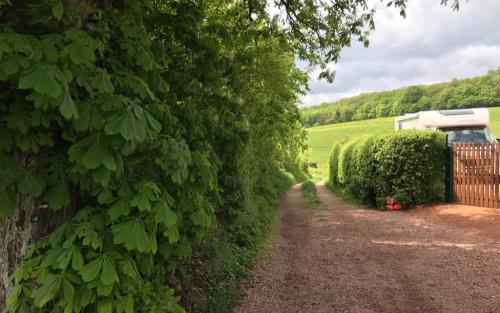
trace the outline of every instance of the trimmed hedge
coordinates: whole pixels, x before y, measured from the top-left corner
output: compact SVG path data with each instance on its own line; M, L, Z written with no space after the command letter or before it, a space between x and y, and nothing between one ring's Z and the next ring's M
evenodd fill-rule
M330 160L330 184L339 188L347 195L372 205L384 206L387 197L395 197L399 203L408 206L442 201L444 193L445 137L441 132L406 131L390 134L355 138L343 143L336 143L333 148Z
M344 144L344 141L337 141L333 146L331 152L330 161L329 172L330 176L329 177L330 183L334 185L338 185L339 184L338 177L338 168L339 154L343 144Z

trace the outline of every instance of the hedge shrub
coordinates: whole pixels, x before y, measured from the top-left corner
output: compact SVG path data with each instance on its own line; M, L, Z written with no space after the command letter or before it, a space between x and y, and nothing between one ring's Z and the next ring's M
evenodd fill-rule
M334 144L332 148L331 153L329 168L330 178L329 176L330 183L334 185L338 185L339 184L338 179L338 167L339 155L341 148L344 143L344 141L339 141Z
M365 137L358 137L343 143L338 143L333 147L330 161L330 184L338 186L348 195L369 204L383 206L387 197L394 197L405 206L434 202L442 200L444 192L444 153L446 145L444 133L434 132L405 131L396 133Z

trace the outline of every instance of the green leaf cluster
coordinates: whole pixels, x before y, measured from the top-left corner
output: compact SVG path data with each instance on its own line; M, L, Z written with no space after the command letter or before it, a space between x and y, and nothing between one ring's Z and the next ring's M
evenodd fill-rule
M354 138L346 142L334 144L330 161L330 183L341 190L347 195L369 204L385 207L387 197L395 197L398 202L406 206L410 206L435 202L442 200L444 193L444 160L446 145L444 134L438 132L416 131L406 131L385 135L368 136Z
M52 211L71 209L77 213L31 247L13 277L14 289L7 303L7 313L74 312L79 313L184 312L169 278L181 278L187 271L181 268L193 254L198 255L206 246L205 240L209 234L230 241L236 251L255 250L272 216L271 208L283 190L276 187L275 174L284 169L295 170L299 167L305 136L296 104L307 82L307 75L294 64L296 56L326 70L327 63L338 59L341 49L356 39L366 44L375 16L363 0L316 1L278 0L273 2L279 10L268 10L268 0L237 1L233 0L64 1L60 0L0 1L0 218L9 217L22 197L36 197L37 204L46 205ZM404 11L406 0L385 2ZM320 76L329 80L333 74L325 70Z
M7 217L15 210L17 198L32 197L52 211L74 209L77 213L32 246L13 277L14 289L8 300L7 312L185 312L166 277L180 276L184 262L204 247L207 234L215 233L248 238L237 242L252 242L252 250L257 248L250 229L263 225L234 226L243 220L241 212L259 213L260 207L249 203L262 201L267 209L280 193L271 181L280 168L296 166L305 136L295 104L306 81L306 75L296 68L291 46L277 36L267 33L268 28L263 18L257 23L246 18L244 6L229 10L217 1L153 1L91 2L44 0L2 6L3 18L0 22L0 164L3 175L0 179L0 216ZM228 23L243 26L228 28Z

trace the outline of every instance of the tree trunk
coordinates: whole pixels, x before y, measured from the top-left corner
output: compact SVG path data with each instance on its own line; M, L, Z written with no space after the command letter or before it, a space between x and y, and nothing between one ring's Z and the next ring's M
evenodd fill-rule
M41 238L51 233L60 222L67 219L73 215L77 208L74 200L69 207L62 209L55 213L48 210L47 206L42 204L38 198L18 196L17 201L16 209L12 215L6 219L0 219L0 313L4 310L7 297L12 290L13 286L9 281L9 278L14 272L21 261L29 245ZM36 168L37 160L20 160L26 168ZM72 197L73 200L78 199L77 190L74 190Z
M6 298L12 290L13 286L8 279L14 272L21 261L29 245L41 238L51 233L60 222L66 220L72 216L76 210L76 206L72 205L55 213L49 211L46 205L40 205L39 201L31 197L19 197L17 203L16 211L8 218L4 220L0 220L0 313L5 307Z
M12 285L9 283L8 278L15 270L24 255L27 247L39 232L39 224L31 222L36 218L33 214L34 213L35 201L31 198L18 199L16 211L8 218L4 220L0 220L0 312L5 308L5 299L12 289Z

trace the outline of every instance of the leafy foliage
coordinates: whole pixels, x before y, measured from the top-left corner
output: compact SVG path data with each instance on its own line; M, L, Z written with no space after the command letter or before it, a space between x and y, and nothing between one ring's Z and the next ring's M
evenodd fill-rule
M182 280L184 288L183 301L186 309L190 312L217 313L228 313L233 312L234 297L238 295L239 280L248 274L255 262L269 244L269 233L275 230L277 222L277 203L280 199L282 194L294 182L294 177L287 173L280 171L270 176L269 185L265 187L266 193L257 193L236 212L233 223L227 227L222 237L215 232L208 232L206 243L201 249L195 250L192 258L179 265L183 273Z
M208 233L215 232L219 237L229 233L235 246L253 248L262 228L252 224L263 220L244 218L271 212L269 204L278 195L272 178L281 167L291 169L299 166L305 136L295 103L306 82L306 75L295 67L295 53L312 64L324 66L323 55L327 53L326 62L336 59L341 48L349 44L352 37L366 38L364 29L372 24L372 15L364 15L364 0L345 0L333 5L310 6L303 14L301 2L286 0L276 2L277 7L285 8L287 23L272 17L264 0L247 1L242 5L231 0L69 1L56 0L28 1L5 1L0 1L0 152L2 175L0 183L0 216L8 216L15 208L17 193L36 197L53 211L75 206L78 213L30 248L13 278L15 287L8 300L7 312L184 312L167 276L178 275L178 267L201 248ZM25 168L19 158L36 160L36 166ZM316 14L326 8L327 18ZM393 4L403 9L404 0Z
M338 180L339 172L339 157L340 151L344 142L345 141L337 141L333 146L330 153L329 168L329 182L333 184L334 185L338 185L339 183L339 178Z
M487 75L469 79L455 80L451 82L422 86L413 86L394 90L362 94L355 97L342 99L332 103L325 103L315 107L305 108L301 110L302 121L306 127L359 120L398 115L426 110L470 108L477 107L491 107L500 106L500 70L488 72Z
M17 3L3 7L0 37L0 88L3 100L0 106L0 153L2 172L0 190L1 216L8 216L16 207L16 193L37 197L54 212L70 205L79 207L77 214L60 226L50 235L32 246L14 276L15 288L8 300L8 312L183 312L166 278L202 244L207 232L217 226L230 228L233 222L240 221L239 210L257 210L247 205L259 194L275 189L266 182L281 167L293 167L303 147L304 135L294 103L306 77L295 67L293 54L278 40L254 34L254 30L236 29L227 33L226 21L239 21L238 10L224 10L215 2L196 3L191 1L101 3L47 0ZM35 168L25 168L15 160L17 155L38 160ZM276 197L263 197L267 211ZM258 46L246 37L260 38Z
M336 144L333 149L330 166L330 184L335 188L339 188L347 195L360 200L366 203L384 205L387 197L394 197L401 203L408 206L438 201L444 196L444 159L446 143L443 132L404 131L392 134L360 137L355 138L343 143Z
M290 40L292 46L300 58L308 60L311 65L318 65L323 69L318 78L330 80L334 80L335 72L330 71L327 67L329 63L337 61L343 47L350 46L353 39L357 40L367 47L369 43L369 33L375 29L375 10L369 6L369 1L365 0L308 1L296 0L276 0L272 1L260 0L248 0L248 17L254 17L263 16L267 19L279 24L282 35ZM387 0L382 2L398 10L403 17L406 13L406 0ZM440 0L441 5L450 5L455 10L459 9L460 0ZM268 9L271 2L273 9Z

